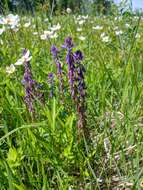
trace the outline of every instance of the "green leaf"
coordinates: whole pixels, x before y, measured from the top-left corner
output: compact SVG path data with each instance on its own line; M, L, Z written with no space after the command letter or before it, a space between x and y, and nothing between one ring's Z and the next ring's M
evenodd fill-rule
M17 190L28 190L23 184L19 185L18 185L15 183L13 183L13 186L16 187Z
M10 148L8 154L7 153L7 158L8 162L12 162L10 161L15 162L16 161L18 154L16 149L14 148Z

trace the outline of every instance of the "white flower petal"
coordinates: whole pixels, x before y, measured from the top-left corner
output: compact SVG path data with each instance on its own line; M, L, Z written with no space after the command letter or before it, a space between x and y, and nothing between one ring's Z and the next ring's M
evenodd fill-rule
M24 63L24 59L20 58L22 59L20 59L14 64L17 65L22 65Z
M87 37L81 36L77 37L82 41L84 41L86 38Z
M23 57L26 59L28 59L30 55L30 51L28 49L26 53Z
M27 58L26 61L30 61L32 58L32 56L31 56Z

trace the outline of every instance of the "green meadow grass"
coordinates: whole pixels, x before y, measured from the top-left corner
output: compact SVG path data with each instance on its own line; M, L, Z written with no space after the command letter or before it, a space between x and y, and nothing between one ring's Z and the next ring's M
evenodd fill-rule
M88 190L103 189L120 189L123 187L131 189L142 189L143 173L143 33L143 22L141 18L135 18L132 16L124 16L121 20L117 20L113 17L89 17L83 25L81 33L76 31L80 26L75 22L73 15L66 15L55 17L44 23L45 15L32 17L21 17L19 31L6 30L0 37L3 42L0 47L0 190L40 190L57 189L61 190L82 189ZM50 50L51 45L54 44L59 47L64 43L64 39L71 35L76 45L75 49L79 49L83 51L84 55L84 59L83 63L86 69L86 74L85 78L87 91L86 102L87 126L91 135L87 138L83 136L79 138L76 122L77 118L75 110L69 95L61 98L58 92L58 88L55 86L55 95L52 99L48 97L48 92L47 75L55 69ZM23 100L25 93L24 89L21 83L24 71L23 65L17 66L15 72L10 75L6 74L6 66L16 62L21 56L22 47L29 49L32 55L31 65L33 78L44 85L43 91L46 95L46 103L43 105L37 100L35 107L36 111L34 119L26 108ZM41 40L40 35L52 25L60 22L61 28L57 33L58 39ZM104 32L112 39L107 43L102 41L100 35ZM116 37L114 29L117 25L124 33ZM30 19L32 24L26 29L23 25ZM102 30L93 30L92 27L98 25L103 26ZM80 40L78 36L84 36L85 40ZM140 34L140 38L136 38L136 34ZM125 27L127 22L131 27ZM33 35L33 32L38 32L38 35ZM62 98L66 103L61 102Z

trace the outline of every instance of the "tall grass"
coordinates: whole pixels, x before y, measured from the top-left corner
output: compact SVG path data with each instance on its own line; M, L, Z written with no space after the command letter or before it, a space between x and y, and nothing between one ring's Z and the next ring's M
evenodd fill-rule
M81 26L76 24L73 15L69 15L65 13L65 15L55 16L50 21L45 22L46 15L42 14L38 14L33 17L21 17L19 31L6 30L0 37L3 42L0 49L0 189L3 190L21 190L74 189L117 189L122 186L131 189L141 189L143 172L142 167L143 163L142 156L143 131L142 126L143 113L142 109L143 105L143 66L142 62L143 58L143 35L142 37L143 24L142 18L138 18L131 16L125 16L120 20L113 17L89 17L82 27L83 31L77 33L76 29ZM58 93L58 88L55 87L56 95L52 98L48 98L49 88L47 82L47 75L54 70L53 62L50 50L51 45L55 44L60 47L66 36L72 36L77 46L75 49L81 49L84 53L84 64L86 68L86 87L87 95L86 99L87 107L86 113L87 117L87 126L90 132L90 137L87 138L83 136L79 139L76 121L77 123L77 116L69 94L65 97L66 103L62 103L61 98ZM7 66L16 62L21 55L21 48L28 48L32 54L31 67L33 76L36 81L43 84L43 91L45 95L46 102L44 106L37 100L35 107L36 111L36 116L32 118L25 105L23 99L25 93L21 81L23 77L24 70L23 65L16 67L16 71L12 75L7 75L5 71ZM58 39L41 40L40 35L52 25L59 22L62 27L58 34ZM100 36L103 32L109 35L111 40L107 43L103 42ZM114 26L118 26L124 33L119 36L115 36ZM92 27L98 25L103 26L102 30L93 30ZM23 25L30 20L31 24L27 29ZM83 42L78 37L82 35L86 38ZM136 39L138 32L142 36ZM33 32L39 32L36 36ZM127 22L130 26L126 27Z

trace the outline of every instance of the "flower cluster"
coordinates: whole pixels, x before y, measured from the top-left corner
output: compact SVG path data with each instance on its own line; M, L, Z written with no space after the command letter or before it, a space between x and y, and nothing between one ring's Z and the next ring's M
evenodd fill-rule
M85 80L84 82L85 69L82 63L81 62L83 59L83 55L81 51L79 50L77 50L74 54L72 50L75 45L74 44L71 37L69 37L65 39L65 44L64 42L63 48L66 48L67 50L66 61L68 65L68 73L70 90L71 96L74 101L77 110L78 118L78 128L80 129L84 129L86 124L85 111L85 94L86 96L85 89Z
M49 96L51 99L54 95L55 82L54 77L56 75L58 79L59 83L59 87L60 93L63 99L64 91L64 75L66 75L65 78L68 78L68 84L66 89L68 89L72 99L72 101L76 110L78 118L78 129L83 131L83 133L86 126L86 105L85 101L86 93L85 78L84 80L85 74L85 69L83 63L82 65L83 56L82 51L78 50L74 52L73 49L75 45L71 37L67 37L64 43L61 48L66 50L66 62L65 67L67 66L67 68L63 69L62 67L61 60L60 51L57 47L53 45L51 48L51 52L56 66L56 74L50 73L48 74L47 81L50 91ZM24 65L24 74L23 78L22 83L25 89L25 95L24 100L27 107L30 113L34 116L35 110L34 106L35 102L35 100L40 100L41 103L41 101L42 93L40 93L38 88L39 84L34 80L32 75L30 61L32 57L29 50L27 49L23 49L23 54L21 58L13 65L13 63L11 66L6 68L6 72L9 74L13 73L15 70L15 66Z
M41 39L42 40L54 39L58 37L57 31L61 29L61 25L58 23L57 25L53 25L53 26L48 29L50 30L45 30L43 34L42 33L40 37Z
M86 92L84 76L85 76L85 69L83 63L82 65L83 56L82 52L79 50L78 50L74 52L73 49L75 46L75 45L71 37L67 37L65 40L64 45L63 43L62 48L67 50L66 57L67 69L65 69L65 71L67 70L68 83L70 94L77 112L78 120L78 129L84 131L84 130L86 126L86 107L85 102ZM57 76L59 80L60 87L60 91L64 96L63 91L63 87L64 89L63 82L63 75L67 72L63 72L62 67L60 61L60 53L59 49L55 46L52 46L51 48L51 52L53 56L53 58L56 64L57 72ZM52 82L53 74L49 74L51 75L48 75L49 82L48 82L51 86Z
M16 28L20 25L19 24L20 19L18 15L8 14L10 15L8 15L4 17L5 16L1 17L0 18L0 25L3 25L4 28L13 29L13 30L18 29Z

